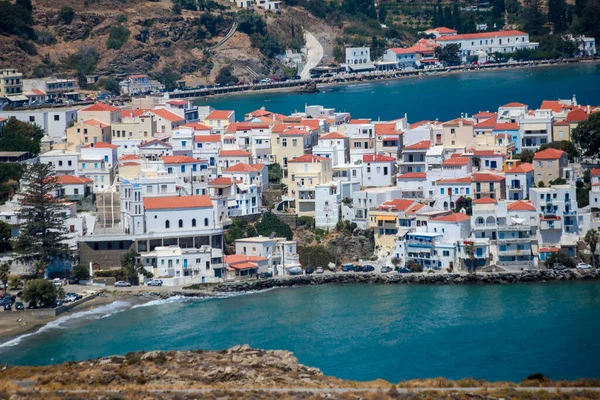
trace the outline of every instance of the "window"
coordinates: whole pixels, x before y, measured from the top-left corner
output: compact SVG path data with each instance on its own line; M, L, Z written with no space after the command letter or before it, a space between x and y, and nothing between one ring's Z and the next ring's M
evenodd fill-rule
M60 119L59 115L54 115L54 121L59 121Z
M29 118L29 122L35 122L35 117L34 116L30 116Z
M72 166L72 161L70 160L68 160L68 166Z
M542 167L543 165L542 161L538 161L538 167Z
M183 221L181 218L179 221L179 228L183 228Z
M196 218L192 219L192 227L196 227L196 219L194 219Z
M210 219L206 218L204 220L204 226L209 226L209 220Z
M443 251L443 256L447 257L450 256L450 252L446 250Z
M170 227L170 222L171 221L167 220L165 222L165 229L169 229Z
M440 188L440 194L442 194L443 196L444 192L444 188Z
M63 163L60 159L58 162L59 167L60 166L64 165L63 164Z
M287 147L287 138L283 138L282 141L282 147Z
M297 147L297 139L292 139L292 147Z
M552 167L552 161L548 161L548 167Z
M455 133L455 128L451 128L451 130L450 128L451 134L455 134L456 132Z

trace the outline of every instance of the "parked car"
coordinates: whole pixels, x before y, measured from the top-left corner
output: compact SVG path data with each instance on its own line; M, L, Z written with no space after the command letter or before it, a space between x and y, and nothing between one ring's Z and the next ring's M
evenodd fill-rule
M69 279L68 277L68 282L70 285L73 284L79 284L79 280L78 279L74 277L70 277Z
M5 311L11 311L12 309L12 303L7 303L3 305Z
M354 269L354 265L352 264L343 264L342 267L342 271L345 272L352 272Z
M131 287L131 283L124 281L118 281L113 285L116 287Z
M375 268L371 265L365 265L361 267L362 272L374 272L375 270Z
M261 80L258 82L262 84L271 83L272 81L272 79L268 78L265 78Z
M311 267L306 267L304 272L305 272L306 275L309 275L314 273L314 269Z
M74 293L70 292L72 293L67 293L64 298L65 301L70 302L78 300L82 298L82 296L76 293Z
M380 272L383 273L389 273L393 271L393 269L392 268L388 266L385 266L381 268Z
M15 305L15 310L24 310L24 304L21 302L16 302Z
M62 286L62 280L59 278L54 278L52 282L53 282L55 286L60 287Z
M33 301L30 301L28 304L27 309L35 309L37 308L37 304Z
M8 298L3 298L5 299L0 300L0 306L4 307L5 306L12 306L13 302L12 303L12 299Z
M404 267L397 267L396 270L398 273L409 273L412 271L408 268Z
M576 266L577 269L590 269L592 268L591 265L584 263L578 263Z
M324 273L324 269L322 267L318 267L316 270L316 274L322 274Z
M159 279L154 279L148 282L147 281L147 286L159 286L159 287L163 285L163 281Z
M354 266L353 269L354 272L362 272L362 266Z

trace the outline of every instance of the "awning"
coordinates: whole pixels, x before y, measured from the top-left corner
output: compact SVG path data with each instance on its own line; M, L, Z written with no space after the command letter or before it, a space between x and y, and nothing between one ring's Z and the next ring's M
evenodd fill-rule
M349 66L349 67L352 71L356 71L371 70L375 69L375 66L371 64L358 64L354 65L355 64Z
M22 95L18 95L12 96L7 95L5 96L10 102L29 101L29 98L26 96Z
M532 243L531 246L532 255L535 256L539 255L538 254L538 244L536 243Z
M376 216L377 221L378 220L385 221L394 221L394 223L397 219L397 216L393 216L381 215L380 216Z
M248 187L244 184L240 183L238 183L237 186L240 190L244 191L248 191Z

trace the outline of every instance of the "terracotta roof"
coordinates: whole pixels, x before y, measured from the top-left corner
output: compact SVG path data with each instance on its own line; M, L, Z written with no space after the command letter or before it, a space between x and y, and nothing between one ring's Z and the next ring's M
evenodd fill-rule
M486 119L475 125L476 130L478 128L482 129L483 128L489 128L494 129L496 124L497 118L498 117L494 116L493 117Z
M93 126L97 126L101 128L105 128L111 126L108 124L106 124L102 122L95 119L89 119L82 122L85 124Z
M518 108L527 106L527 105L522 103L516 102L510 102L500 107L507 108Z
M533 165L529 163L523 163L507 171L507 173L514 173L512 174L521 173L527 173L533 171Z
M257 261L267 261L267 258L262 257L258 256L252 256L233 254L235 255L226 255L224 258L224 262L231 265L231 264L235 264L239 263Z
M396 199L388 201L383 203L377 207L378 210L401 211L405 211L415 203L415 200L403 199Z
M600 176L600 169L598 168L594 168L592 169L591 170L591 175L594 176Z
M218 120L227 119L227 121L234 112L233 110L214 110L206 116L205 120Z
M7 121L8 119L9 118L0 117L0 122Z
M256 268L258 267L258 264L250 262L240 262L242 263L230 264L228 265L228 269L239 270L244 270Z
M313 119L303 118L300 122L306 126L307 126L313 130L318 130L320 127L320 119Z
M177 155L175 156L162 156L161 159L165 165L174 164L183 164L196 163L200 162L200 161L191 157L183 155Z
M307 134L308 132L305 130L297 128L292 128L290 129L280 133L280 135L298 136L302 136Z
M310 163L326 161L328 160L327 158L318 156L311 154L306 154L288 161L288 163Z
M472 178L469 176L465 177L459 178L450 178L440 179L436 181L436 185L439 184L444 184L469 183L469 185L472 181Z
M518 123L496 123L494 130L509 130L518 131L519 129L520 128Z
M409 54L416 53L416 52L415 48L411 46L412 47L404 48L390 48L389 50L396 54Z
M426 205L418 203L420 204L415 204L415 205L406 210L405 209L405 214L414 214L421 210L421 209L425 207L425 206Z
M549 160L560 159L565 153L564 151L551 148L544 149L546 150L536 152L533 159L536 160Z
M332 132L323 135L318 138L318 140L324 140L341 139L345 139L348 137L347 136L338 132Z
M82 147L85 148L92 148L111 149L115 149L119 147L110 143L100 142L95 142L97 143L89 144Z
M497 202L498 201L489 197L484 197L479 199L473 200L472 204L496 204Z
M418 122L410 124L409 128L412 129L414 129L423 125L425 125L434 122L434 121L427 120L423 120Z
M453 214L437 217L431 218L431 221L436 222L459 222L470 221L470 217L468 215L460 213L453 213Z
M363 155L363 162L367 163L376 162L391 162L396 161L396 158L388 156L381 155L377 155L365 154L367 155Z
M272 115L273 113L264 109L259 109L246 114L252 117L259 117Z
M170 100L165 103L172 105L187 105L188 103L188 101L186 100Z
M507 209L510 211L536 211L536 209L531 203L520 200L518 200L508 204Z
M436 31L440 33L457 33L457 31L456 30L445 27L438 27L436 28L432 28L425 31L426 32L432 31Z
M559 101L553 100L543 100L540 109L547 110L551 110L556 113L557 113L561 112L564 107Z
M134 160L139 160L141 159L138 155L134 154L126 154L128 155L121 156L119 159L119 161Z
M431 147L431 143L430 140L424 140L419 142L418 142L408 146L404 147L403 150L427 150Z
M126 109L127 110L121 110L120 115L121 113L121 118L127 118L138 117L147 112L149 110L143 109L134 109L130 110Z
M144 78L148 78L148 75L144 74L137 74L133 75L130 75L129 78L132 79Z
M246 163L238 163L236 164L223 170L223 172L255 172L258 170L254 166Z
M154 140L151 140L139 145L138 147L141 148L146 147L152 144L160 144L166 146L164 147L172 148L172 145L163 141L156 139L152 139Z
M504 175L499 175L488 173L474 173L473 176L473 182L500 182L505 180L505 179Z
M541 253L555 253L560 251L560 249L556 247L543 247L539 249L540 254Z
M463 126L467 126L474 125L474 122L463 118L456 118L456 119L443 123L443 126L456 126L460 125L460 121L462 120L462 122Z
M91 111L98 112L103 111L107 111L111 112L120 111L120 108L112 106L108 104L104 103L96 103L92 105L82 109L79 111L86 111L84 112Z
M209 130L213 129L211 127L198 122L191 122L193 123L188 123L181 125L182 127L191 128L194 130Z
M243 182L239 180L235 180L229 177L220 177L208 182L209 186L230 186L234 183L240 183Z
M466 166L468 165L470 161L470 157L463 157L459 156L457 157L452 157L443 161L442 166Z
M424 172L409 172L407 173L401 174L397 176L397 179L403 180L406 179L426 179L427 174Z
M387 134L396 135L399 133L396 129L396 124L392 123L377 123L379 124L375 124L375 131L377 135L385 135Z
M434 40L438 41L451 41L466 40L485 39L501 37L523 36L528 34L517 30L506 30L508 31L503 31L485 32L469 34L461 34L449 36L441 37Z
M195 135L194 138L194 142L220 142L221 140L221 136L216 134L212 134L208 135Z
M185 119L174 113L168 110L164 109L154 109L149 111L156 115L171 122L184 121Z
M33 89L32 92L37 95L46 95L46 93L41 90L37 89Z
M358 124L367 124L371 123L371 119L353 119L349 121L349 124L353 124L351 125Z
M235 149L233 150L222 150L219 152L219 156L222 157L250 157L251 153L248 152L240 149Z
M567 115L566 120L570 122L578 122L587 120L589 116L583 109L579 108L568 112Z
M79 184L93 183L93 180L88 178L69 175L57 175L56 178L57 182L62 185Z
M498 113L486 111L482 111L473 115L474 118L490 118L498 115L496 114Z
M301 124L297 123L277 123L272 126L272 132L275 133L282 133L286 131L295 127L296 128L300 128L304 127L306 130L306 125Z
M179 209L202 208L212 207L213 205L209 196L205 195L199 195L197 196L177 196L155 197L144 197L143 201L145 210L172 209Z

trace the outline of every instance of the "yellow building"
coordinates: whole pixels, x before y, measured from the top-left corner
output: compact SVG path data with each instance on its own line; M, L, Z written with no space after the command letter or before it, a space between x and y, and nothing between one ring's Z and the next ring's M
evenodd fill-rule
M23 75L15 69L0 69L0 97L11 96L17 96L22 94L23 90Z
M120 108L116 107L103 103L96 103L78 111L78 121L85 121L94 119L103 123L109 125L120 122L121 114Z
M295 205L296 213L300 216L314 216L316 195L315 190L317 185L324 184L332 181L333 177L332 163L331 159L317 156L310 154L306 154L289 161L288 166L289 181L288 186L288 196L295 198Z
M271 153L274 157L276 162L283 168L283 183L290 184L290 178L288 169L290 161L294 159L302 156L311 152L311 134L307 131L305 127L301 127L287 126L283 124L278 124L273 127L271 135Z
M73 126L66 129L67 143L66 149L72 151L78 151L78 148L83 145L100 142L111 143L111 126L95 119L89 119L91 120L79 121Z
M139 139L145 141L152 140L157 131L157 125L153 114L142 110L123 110L121 113L122 121L111 125L112 140L134 140Z
M213 133L219 134L223 134L231 123L235 122L235 112L232 110L216 110L209 113L204 120L204 124L212 128Z
M535 153L533 160L534 178L535 183L543 182L547 186L553 181L559 178L564 178L564 168L568 166L568 157L565 151L549 148Z
M561 140L571 141L571 137L572 131L576 128L579 123L588 119L588 115L584 109L580 108L568 112L565 120L554 123L552 129L552 141L563 141Z
M463 118L459 118L443 124L443 138L442 142L447 149L463 149L471 145L474 141L474 122Z

